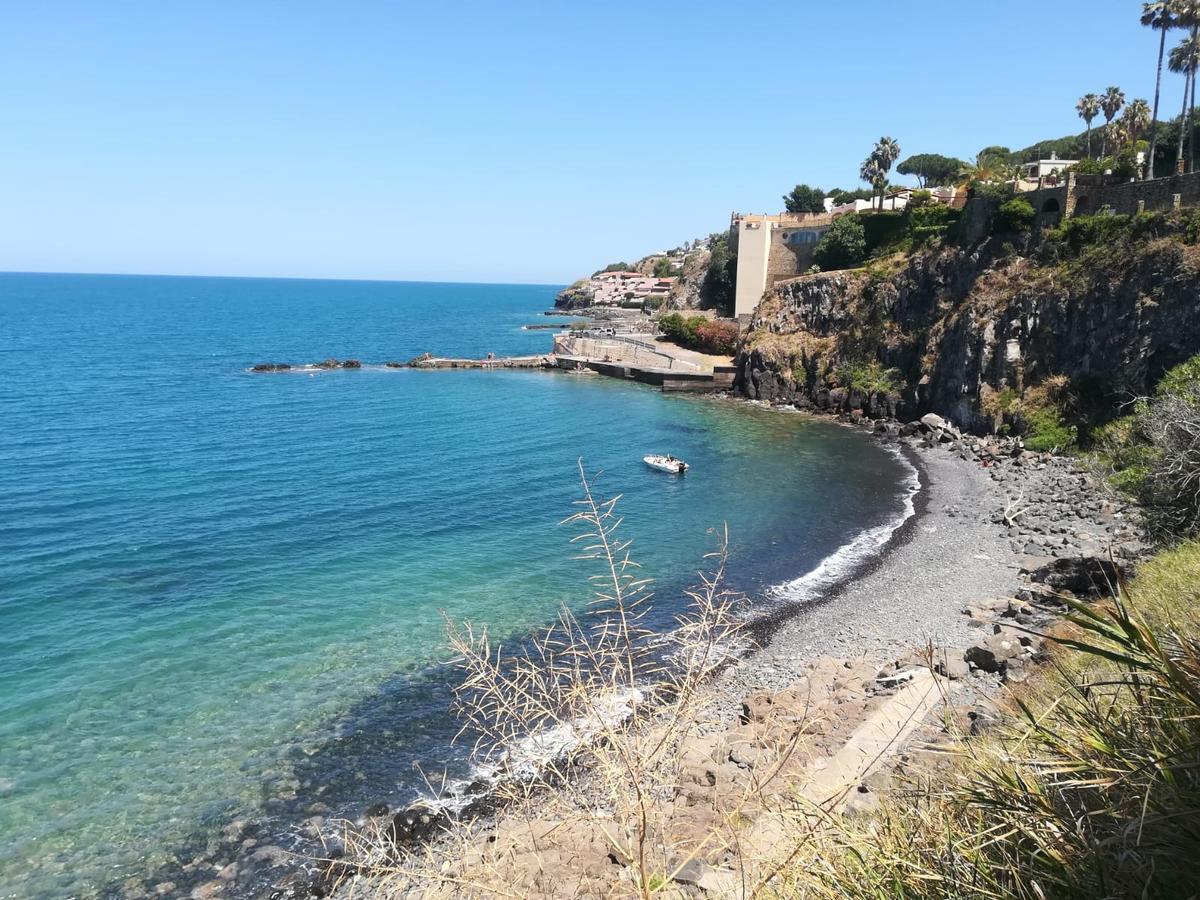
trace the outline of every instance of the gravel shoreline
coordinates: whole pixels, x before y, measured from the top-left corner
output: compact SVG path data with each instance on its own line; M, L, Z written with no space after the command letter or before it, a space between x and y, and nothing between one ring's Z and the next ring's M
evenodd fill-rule
M995 510L1004 505L1005 495L978 462L965 460L940 448L908 452L908 458L918 469L921 482L914 515L904 522L880 552L820 598L771 622L764 643L718 679L718 692L728 705L740 707L741 697L753 689L783 689L801 675L807 662L821 656L886 658L890 655L902 656L931 641L938 646L964 649L979 633L968 627L961 610L973 600L1013 595L1019 586L1020 558L1012 550L1005 530L993 521Z

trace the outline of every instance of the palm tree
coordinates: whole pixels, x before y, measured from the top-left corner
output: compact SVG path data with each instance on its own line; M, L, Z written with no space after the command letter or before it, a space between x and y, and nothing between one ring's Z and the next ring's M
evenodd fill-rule
M1121 118L1128 141L1134 143L1140 140L1145 131L1151 125L1152 115L1151 108L1145 99L1139 99L1132 100L1126 107Z
M1007 162L992 154L978 153L973 163L965 164L960 171L957 186L964 188L978 182L1001 182L1007 180L1012 174L1011 167Z
M880 210L883 211L884 196L887 180L887 174L901 153L900 146L894 138L884 136L876 144L871 154L860 169L860 177L871 182L880 193ZM868 170L875 176L872 180L866 177Z
M874 194L879 193L881 197L880 207L882 211L882 192L886 185L886 174L878 160L872 155L865 160L860 168L860 179L872 186L872 208L874 208Z
M1085 121L1087 130L1087 154L1090 159L1092 155L1092 149L1090 133L1092 120L1100 113L1100 99L1095 93L1089 93L1081 97L1076 106L1077 114Z
M1107 157L1107 127L1126 102L1124 92L1118 87L1110 85L1100 99L1101 109L1106 121L1106 128L1102 142L1102 157Z
M1148 177L1154 179L1154 159L1157 143L1157 131L1161 81L1167 31L1177 26L1175 12L1178 0L1154 0L1154 2L1144 2L1140 21L1142 25L1160 31L1160 44L1157 60L1155 93L1151 118L1151 127L1148 170Z
M1194 106L1194 86L1198 55L1197 50L1197 39L1193 25L1193 33L1168 53L1168 67L1170 71L1184 75L1185 79L1183 103L1179 121L1180 125L1176 151L1176 171L1181 174L1184 170L1184 157L1183 153L1185 136L1190 134L1192 117L1190 109Z

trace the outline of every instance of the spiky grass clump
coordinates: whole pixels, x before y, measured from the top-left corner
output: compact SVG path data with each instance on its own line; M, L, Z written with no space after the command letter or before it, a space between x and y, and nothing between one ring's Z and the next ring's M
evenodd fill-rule
M1194 897L1200 889L1200 618L1200 541L1156 557L1131 586L1120 585L1112 602L1094 607L1075 603L1057 643L1060 647L1053 670L1013 695L1015 722L993 734L963 744L954 771L914 784L883 813L862 824L843 823L825 833L791 874L786 896L869 898L1004 898Z

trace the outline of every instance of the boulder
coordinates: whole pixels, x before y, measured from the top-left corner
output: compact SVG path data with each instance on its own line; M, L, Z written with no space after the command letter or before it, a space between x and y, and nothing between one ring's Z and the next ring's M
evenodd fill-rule
M977 669L990 673L1002 673L1007 666L1008 661L1020 655L1022 650L1021 642L1013 637L1003 634L992 634L966 650L963 656L964 661Z
M933 413L928 413L920 418L919 423L923 430L927 432L939 432L947 428L947 423L943 418Z
M1040 566L1029 573L1033 582L1046 585L1056 591L1067 592L1084 599L1094 599L1111 596L1116 587L1127 574L1127 567L1106 558L1093 556L1059 558Z
M397 846L411 845L425 841L447 824L448 818L445 813L414 806L395 815L388 831L388 838Z
M346 369L361 369L362 365L360 361L356 359L350 359L341 363L341 368Z

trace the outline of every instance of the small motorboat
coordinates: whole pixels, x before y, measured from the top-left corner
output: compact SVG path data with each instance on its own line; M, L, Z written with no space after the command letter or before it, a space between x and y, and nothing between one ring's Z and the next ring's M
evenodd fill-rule
M662 471L674 474L682 474L686 472L689 467L687 463L671 455L649 455L644 457L644 462L652 468Z

